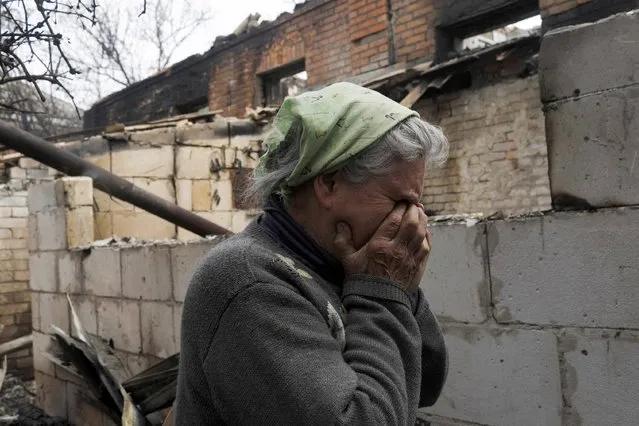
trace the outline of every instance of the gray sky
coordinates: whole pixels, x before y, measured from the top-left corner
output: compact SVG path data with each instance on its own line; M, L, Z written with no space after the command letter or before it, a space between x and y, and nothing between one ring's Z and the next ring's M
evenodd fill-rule
M192 0L193 6L199 6L203 10L210 8L213 14L213 18L210 25L198 31L189 43L185 43L185 45L176 52L175 62L197 53L202 53L210 48L215 38L220 35L226 35L234 31L247 16L252 13L260 13L263 20L273 20L280 14L284 12L292 12L295 5L295 0L230 0L216 1L217 5L210 6L211 0Z

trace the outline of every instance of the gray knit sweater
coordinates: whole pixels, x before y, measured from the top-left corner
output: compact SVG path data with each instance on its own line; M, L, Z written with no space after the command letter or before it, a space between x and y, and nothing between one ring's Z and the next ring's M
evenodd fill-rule
M413 298L393 282L370 276L351 276L342 283L327 282L287 255L254 221L246 230L215 247L196 269L190 281L183 310L181 353L176 408L176 424L189 426L207 424L253 425L411 425L415 423L417 407L432 405L438 397L446 376L447 360L441 330L420 292Z

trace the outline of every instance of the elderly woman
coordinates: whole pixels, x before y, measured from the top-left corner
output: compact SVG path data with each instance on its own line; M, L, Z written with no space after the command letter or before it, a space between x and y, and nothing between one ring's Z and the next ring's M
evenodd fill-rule
M181 358L176 410L177 424L318 425L414 425L418 407L431 406L438 397L446 376L447 360L441 331L419 287L431 247L426 215L420 201L427 166L444 162L448 151L446 138L439 129L420 120L418 114L377 93L346 82L284 100L266 144L267 150L255 172L252 191L264 201L264 213L239 234L216 246L200 264L190 282L183 310Z

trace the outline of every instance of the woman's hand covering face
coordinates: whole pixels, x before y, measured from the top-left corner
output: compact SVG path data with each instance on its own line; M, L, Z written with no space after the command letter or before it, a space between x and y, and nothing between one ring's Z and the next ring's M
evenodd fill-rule
M341 222L337 225L337 232L334 244L347 275L358 274L372 275L396 282L409 292L417 290L425 269L431 248L430 241L430 233L427 228L427 217L421 204L409 204L404 201L396 204L393 210L386 217L368 242L363 245L360 249L356 251L352 236L352 232L348 224Z

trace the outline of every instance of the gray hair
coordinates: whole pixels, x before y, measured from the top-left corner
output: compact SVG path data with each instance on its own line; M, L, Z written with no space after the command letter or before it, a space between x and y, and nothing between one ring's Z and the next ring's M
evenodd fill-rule
M412 116L397 125L372 145L351 158L341 169L346 179L353 183L362 183L374 176L383 176L391 174L397 161L411 162L423 158L427 167L439 167L446 162L448 155L448 141L440 128L430 124L416 117ZM294 189L286 186L285 182L295 168L300 157L301 143L301 128L293 126L280 146L286 149L278 149L280 155L272 157L261 176L254 177L246 192L248 198L264 203L271 195L276 194L281 196L287 205Z

